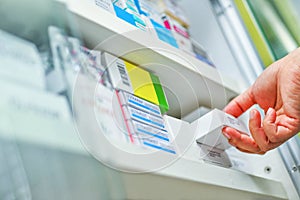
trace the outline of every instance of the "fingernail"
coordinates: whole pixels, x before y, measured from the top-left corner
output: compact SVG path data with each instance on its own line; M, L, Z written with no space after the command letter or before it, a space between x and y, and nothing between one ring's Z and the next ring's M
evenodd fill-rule
M255 110L251 110L250 113L250 119L254 119L255 117Z
M270 116L272 112L272 108L268 108L266 115L269 116Z
M231 139L231 136L224 132L223 133L223 134L228 140Z

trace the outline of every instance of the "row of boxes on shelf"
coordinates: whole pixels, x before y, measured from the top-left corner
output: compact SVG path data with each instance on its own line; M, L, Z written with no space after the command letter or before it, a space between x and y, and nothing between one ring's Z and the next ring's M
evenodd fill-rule
M129 23L143 30L148 32L163 41L192 55L201 60L212 66L214 66L207 54L200 45L193 41L191 39L189 32L189 22L184 12L178 4L173 0L90 0L98 6L106 10Z
M48 69L44 63L38 50L34 44L0 30L1 51L0 58L0 63L1 67L0 74L3 97L0 102L0 106L7 115L0 117L7 124L11 124L6 120L12 120L27 123L28 130L33 130L35 122L39 122L52 130L48 125L51 125L53 120L71 124L72 122L70 101L76 80L76 75L79 73L87 78L86 80L93 80L99 84L108 91L107 95L111 95L115 92L119 99L119 106L122 111L122 116L132 143L165 151L173 154L177 153L170 143L170 137L166 128L162 113L164 113L169 109L166 97L158 77L128 62L107 53L103 53L83 47L78 39L65 36L64 32L55 27L49 27L48 31L52 58L52 71ZM119 85L117 77L121 77L123 81ZM116 60L109 66L105 65L110 63L110 59ZM0 130L5 130L9 127L1 127ZM28 116L28 120L22 120L26 115ZM23 115L17 114L20 112L27 113ZM103 106L113 105L108 103ZM66 95L69 100L69 104L66 99ZM5 116L11 116L4 120ZM113 123L108 126L115 126ZM111 113L110 118L114 117ZM51 76L50 80L47 76ZM122 86L123 83L127 87Z
M118 98L121 111L118 115L122 115L124 124L129 138L124 139L133 143L158 149L171 153L175 153L175 149L170 144L168 136L168 132L165 128L165 123L162 115L168 111L169 107L164 91L160 82L159 77L127 61L112 55L108 53L95 50L91 50L81 45L78 39L66 36L61 30L55 27L49 27L49 34L53 59L54 68L59 69L63 72L67 79L66 88L67 91L72 91L76 82L76 75L78 72L93 80L107 88L111 91L115 91ZM74 94L66 92L70 98ZM98 110L108 109L100 106ZM122 133L122 136L120 132L120 139L124 138ZM106 113L113 113L112 110ZM115 124L110 124L110 126L115 126ZM60 78L64 76L56 76ZM56 83L58 81L50 81ZM114 123L112 119L110 122Z
M107 88L111 91L117 91L124 119L123 120L126 125L129 137L131 135L131 142L142 145L166 151L172 153L176 152L168 143L169 142L168 132L165 128L165 123L161 114L168 111L169 107L163 89L157 76L142 69L126 61L104 52L89 49L81 45L78 39L71 37L67 37L63 31L55 27L49 27L48 31L52 58L52 68L45 77L45 66L43 66L39 53L34 44L23 40L4 32L1 32L1 38L8 47L3 49L4 53L1 65L8 64L13 67L17 67L13 73L9 74L10 68L4 68L0 73L1 79L9 77L14 82L19 82L31 88L39 89L38 93L53 96L57 98L61 105L54 104L59 108L70 108L64 97L55 94L65 94L71 105L71 102L78 72L88 78L87 80L93 80ZM16 72L21 72L26 75L22 80ZM24 60L16 60L14 56L17 55ZM70 121L71 114L65 109L62 111L67 112ZM27 54L22 55L25 51L26 49ZM32 76L36 77L33 80ZM109 125L114 127L114 124Z
M129 93L119 90L121 91L116 91L117 98L120 105L126 128L131 142L137 144L146 146L174 154L176 154L175 147L171 144L172 140L170 135L166 129L166 126L162 115L158 106L135 96Z

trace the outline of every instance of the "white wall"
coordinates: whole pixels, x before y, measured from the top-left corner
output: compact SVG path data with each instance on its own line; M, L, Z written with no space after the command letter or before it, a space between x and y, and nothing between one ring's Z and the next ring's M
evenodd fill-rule
M185 11L191 23L190 30L193 39L195 40L205 48L212 59L217 68L221 71L226 75L234 79L237 77L241 77L241 73L239 68L234 58L219 26L211 6L209 0L197 0L199 1L191 0L180 0L179 3ZM241 83L242 87L245 87L245 83Z

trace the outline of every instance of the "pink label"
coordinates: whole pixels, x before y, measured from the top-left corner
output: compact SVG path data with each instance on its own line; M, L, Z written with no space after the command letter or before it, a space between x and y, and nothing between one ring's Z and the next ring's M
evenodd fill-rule
M168 20L164 20L164 24L167 29L171 30L171 26Z
M178 27L174 25L173 27L176 32L183 36L187 38L189 38L189 33L187 31L183 30Z

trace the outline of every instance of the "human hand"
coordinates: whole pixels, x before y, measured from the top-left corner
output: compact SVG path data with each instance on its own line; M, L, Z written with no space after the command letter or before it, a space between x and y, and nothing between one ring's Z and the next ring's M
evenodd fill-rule
M251 153L263 154L268 151L277 147L299 132L300 128L300 47L283 58L272 64L260 75L253 85L244 92L229 103L224 109L224 111L236 117L238 117L253 105L257 104L265 111L265 117L263 120L258 110L254 109L250 111L249 127L252 137L243 134L232 128L226 126L223 130L224 136L228 138L229 143L241 151Z

